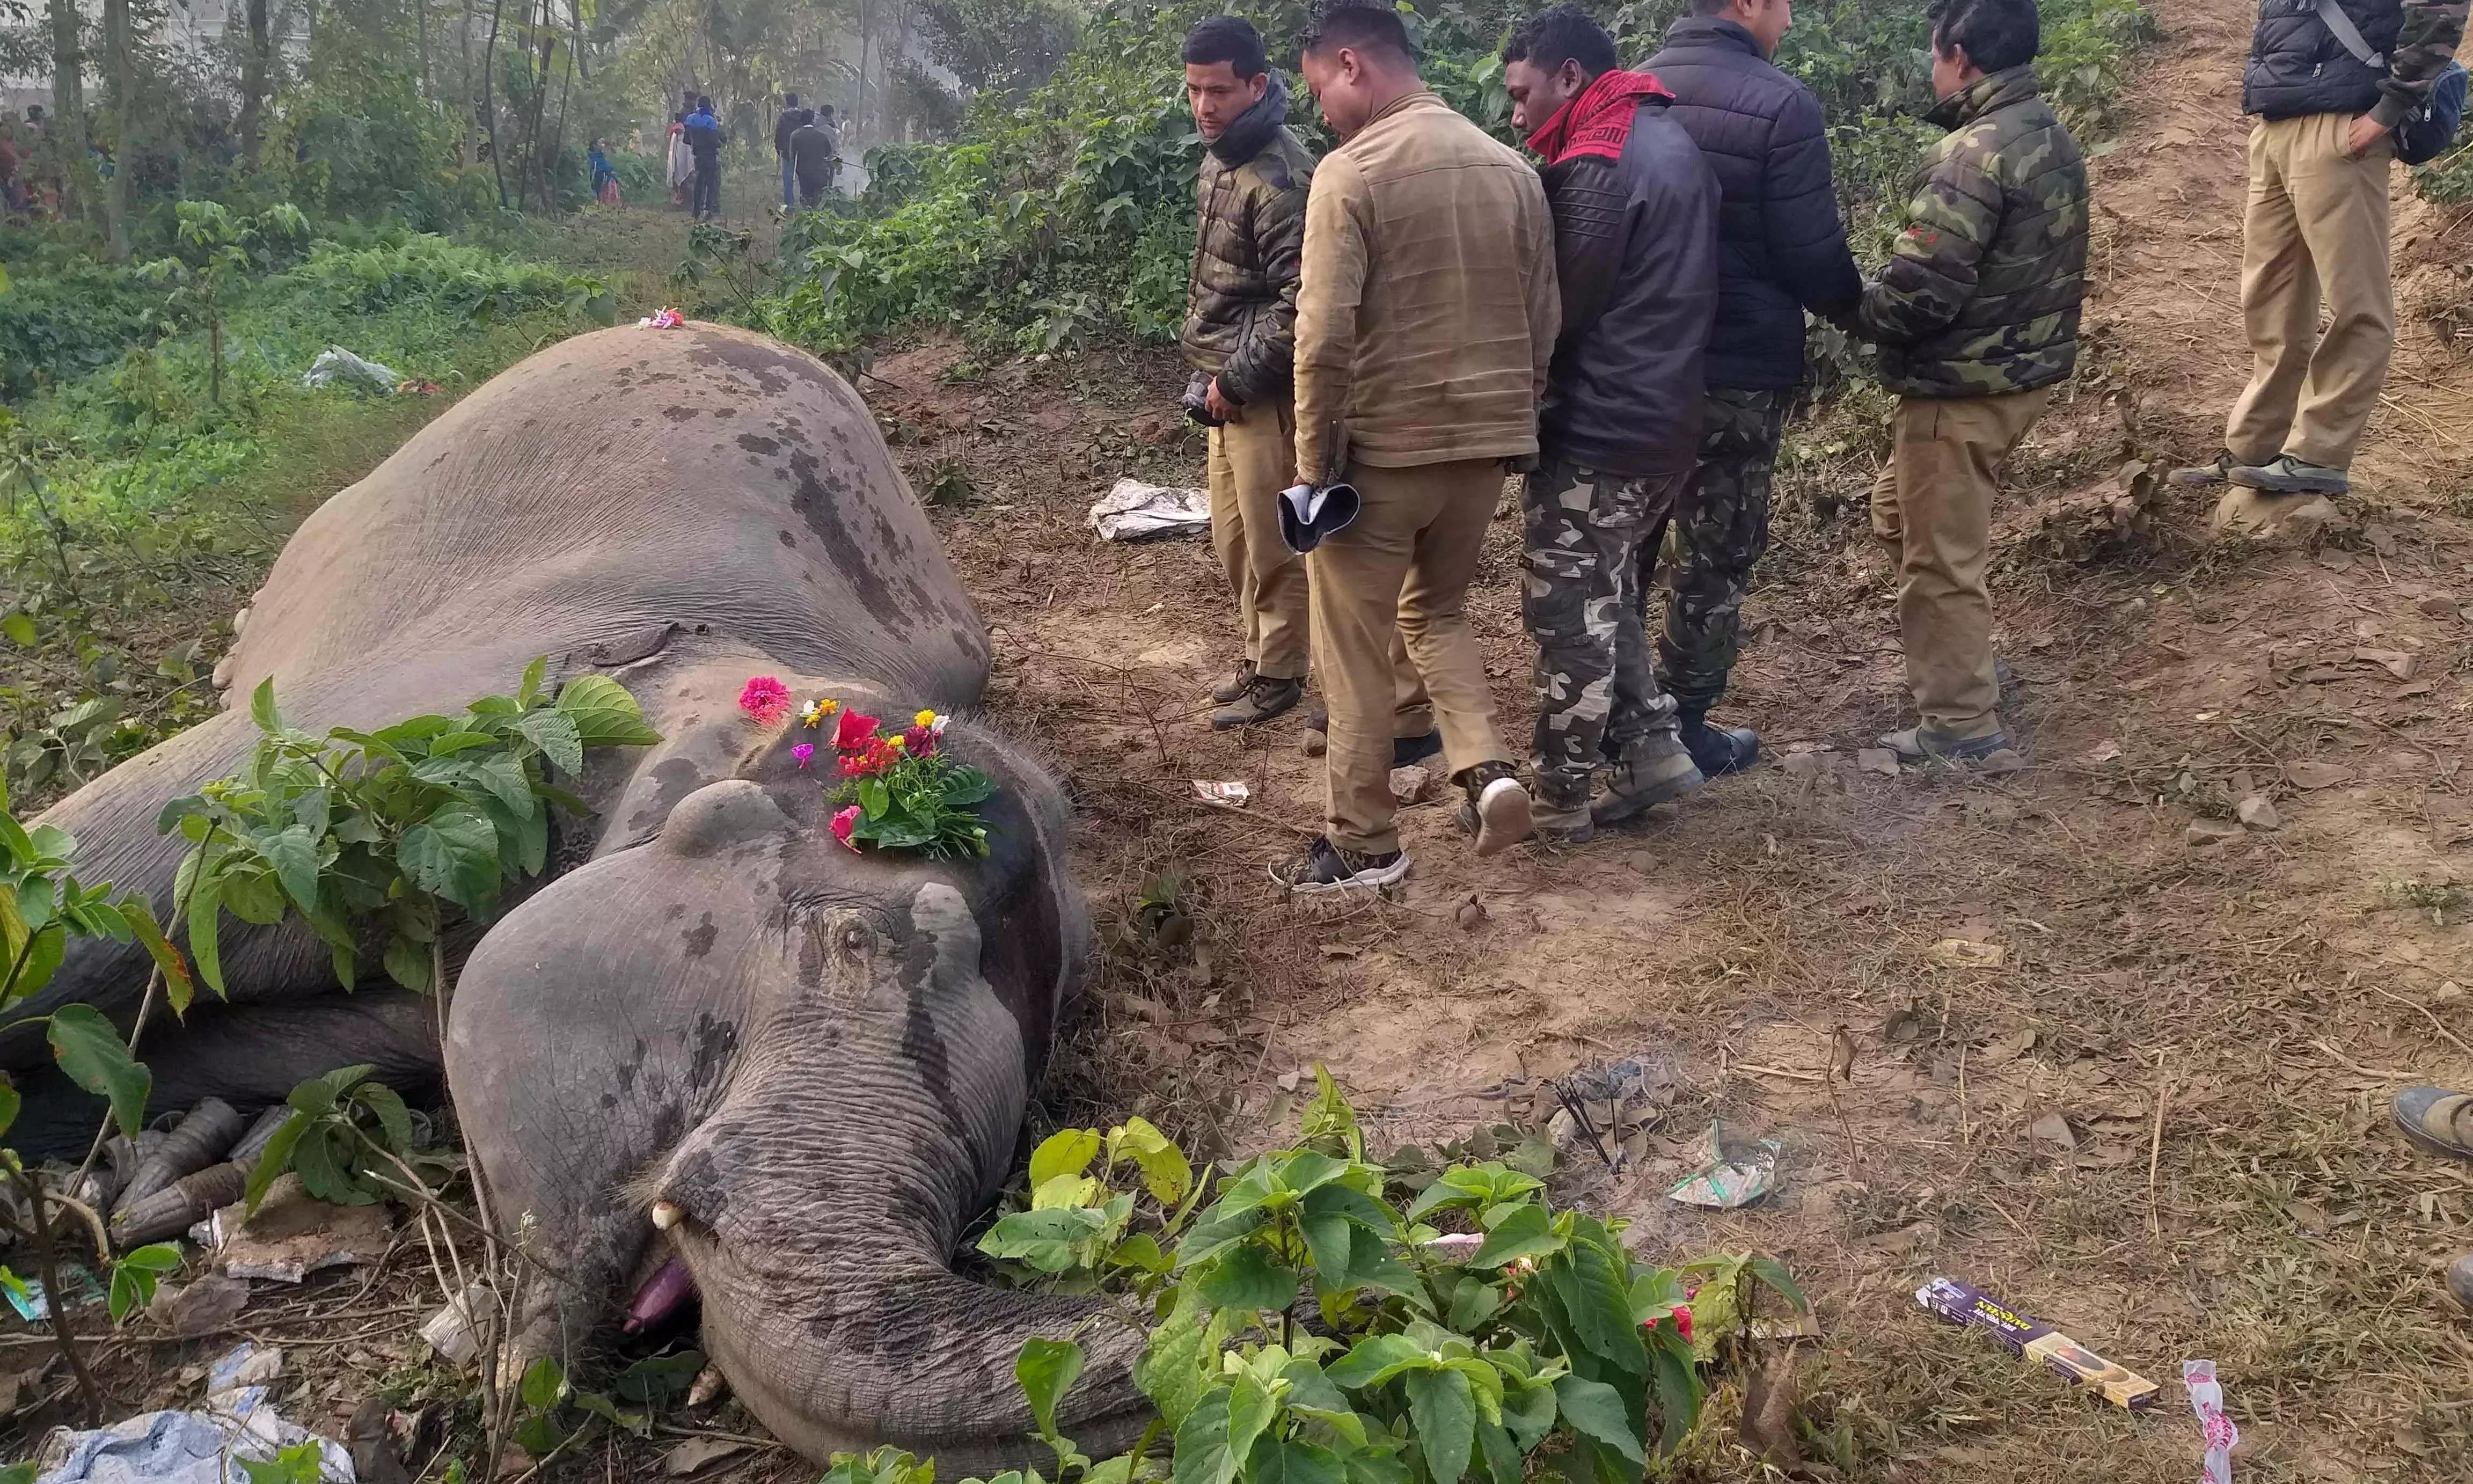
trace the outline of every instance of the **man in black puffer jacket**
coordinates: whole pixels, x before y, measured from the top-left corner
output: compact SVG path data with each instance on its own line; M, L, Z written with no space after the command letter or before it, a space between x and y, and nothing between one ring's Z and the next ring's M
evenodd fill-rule
M1707 363L1707 387L1697 467L1680 504L1681 542L1658 654L1658 680L1678 704L1682 738L1704 775L1738 771L1757 756L1758 737L1746 729L1708 728L1705 714L1722 697L1737 652L1741 606L1752 566L1765 550L1772 470L1787 409L1805 374L1805 309L1829 316L1851 310L1862 290L1838 214L1821 109L1810 91L1767 60L1791 22L1790 0L1693 0L1694 14L1676 21L1646 68L1675 96L1668 114L1692 135L1721 185L1719 302ZM1655 562L1663 533L1653 533L1644 547L1645 560Z
M1613 39L1586 13L1568 4L1545 12L1513 33L1502 52L1515 126L1545 162L1541 173L1553 218L1562 318L1540 414L1540 467L1526 482L1524 619L1538 643L1535 825L1540 838L1571 841L1700 785L1703 777L1678 737L1674 702L1660 691L1645 643L1642 572L1655 562L1649 536L1663 527L1691 473L1699 443L1705 351L1718 299L1717 183L1689 134L1668 115L1669 96L1651 75L1619 70ZM1611 759L1608 792L1592 806L1595 771Z
M2173 471L2175 484L2208 486L2231 483L2273 493L2339 494L2349 490L2348 467L2382 392L2395 335L2389 236L2390 131L2423 101L2463 36L2468 0L2323 0L2353 34L2341 36L2316 0L2263 0L2244 81L2244 110L2260 118L2250 133L2241 292L2254 371L2228 419L2224 449L2214 462ZM2329 323L2319 329L2322 292Z

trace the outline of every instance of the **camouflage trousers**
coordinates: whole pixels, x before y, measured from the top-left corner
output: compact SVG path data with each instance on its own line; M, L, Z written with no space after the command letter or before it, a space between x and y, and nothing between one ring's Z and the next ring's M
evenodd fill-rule
M1739 650L1741 607L1753 566L1766 549L1773 470L1790 392L1713 388L1704 396L1703 434L1698 462L1674 510L1675 548L1667 571L1669 589L1663 632L1657 646L1657 682L1683 712L1707 712L1722 696ZM1656 564L1667 535L1662 522L1641 548L1643 564Z
M1551 457L1525 480L1524 620L1539 650L1535 672L1537 709L1533 750L1541 797L1553 808L1586 807L1595 770L1624 743L1674 726L1674 703L1661 693L1648 661L1642 620L1642 578L1654 562L1643 544L1667 519L1687 474L1629 478L1607 475Z

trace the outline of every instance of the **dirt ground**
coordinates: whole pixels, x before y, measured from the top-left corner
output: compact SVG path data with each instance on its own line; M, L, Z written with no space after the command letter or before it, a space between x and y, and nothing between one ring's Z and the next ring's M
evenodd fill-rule
M2011 724L2031 745L2033 769L1999 783L1860 768L1857 751L1907 720L1885 564L1861 534L1875 432L1850 413L1797 432L1726 718L1763 732L1768 762L1582 849L1474 861L1440 802L1405 815L1415 872L1397 900L1293 910L1262 873L1319 826L1321 773L1292 718L1249 733L1212 733L1203 690L1235 663L1234 618L1202 542L1099 545L1081 513L1119 474L1198 485L1202 448L1170 416L1182 374L1170 356L1117 353L990 371L937 344L884 358L868 391L922 492L941 489L951 545L998 636L995 714L1053 751L1084 804L1083 870L1111 947L1050 1113L1068 1119L1144 1110L1237 1149L1277 1130L1301 1068L1325 1061L1385 1137L1427 1142L1523 1113L1546 1078L1636 1058L1645 1068L1613 1170L1581 1139L1566 1153L1570 1194L1629 1218L1645 1253L1776 1252L1818 1296L1821 1336L1800 1347L1805 1456L1851 1479L2185 1481L2200 1453L2176 1363L2215 1358L2245 1433L2244 1480L2473 1479L2473 1328L2437 1285L2443 1261L2473 1247L2473 1171L2416 1153L2387 1123L2388 1096L2425 1079L2473 1086L2473 804L2463 777L2472 694L2472 370L2428 319L2412 318L2342 523L2298 543L2210 541L2205 501L2115 471L2207 457L2247 366L2236 311L2243 175L2237 77L2254 10L2238 0L2164 0L2165 41L2135 84L2128 130L2097 165L2096 292L2081 375L2016 461L1997 587ZM1972 1281L2167 1387L2152 1416L2125 1417L1919 1311L1911 1291L1933 1274ZM1506 730L1525 741L1531 649L1517 621L1515 520L1500 519L1471 606ZM2408 308L2462 304L2467 223L2413 203L2400 182L2396 229ZM1776 1192L1734 1214L1694 1211L1662 1193L1697 1163L1714 1121L1730 1148L1778 1142ZM1144 896L1172 895L1190 940L1166 948L1129 926ZM1762 1476L1725 1429L1688 1471L1715 1480ZM1255 798L1241 813L1201 803L1190 780L1242 780ZM2249 796L2269 801L2274 826L2232 823Z

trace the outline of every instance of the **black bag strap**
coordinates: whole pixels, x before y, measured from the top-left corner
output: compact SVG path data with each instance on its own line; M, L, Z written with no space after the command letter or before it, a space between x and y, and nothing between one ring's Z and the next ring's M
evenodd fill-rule
M2388 66L2388 60L2370 47L2356 25L2336 0L2313 0L2316 13L2343 48L2358 60L2370 67L2383 70Z

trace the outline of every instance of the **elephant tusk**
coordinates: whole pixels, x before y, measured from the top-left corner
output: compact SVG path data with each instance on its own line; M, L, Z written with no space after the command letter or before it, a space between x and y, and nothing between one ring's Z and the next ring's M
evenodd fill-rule
M685 1218L685 1212L676 1204L666 1200L654 1202L650 1211L651 1221L657 1230L666 1232L680 1225Z

